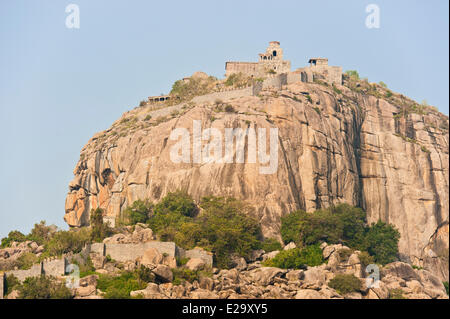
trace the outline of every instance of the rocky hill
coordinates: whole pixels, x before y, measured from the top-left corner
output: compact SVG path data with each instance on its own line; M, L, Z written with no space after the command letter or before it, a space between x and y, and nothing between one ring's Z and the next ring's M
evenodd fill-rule
M108 129L95 135L81 151L80 159L74 170L75 178L70 183L65 209L65 220L72 227L88 226L90 209L100 207L105 210L107 219L112 221L128 206L138 199L158 200L171 191L182 188L197 200L206 195L229 196L244 200L254 208L253 214L260 222L265 236L280 238L280 218L292 211L299 209L310 211L342 202L361 207L367 212L369 223L380 220L396 225L401 235L399 246L401 260L426 269L443 280L448 281L449 207L448 193L449 171L449 119L435 109L415 102L402 95L393 93L384 87L363 81L346 78L343 85L295 82L277 89L265 88L256 95L225 98L221 100L196 99L156 109L153 105L144 105L127 112ZM223 132L224 128L278 128L278 166L274 174L259 174L259 163L174 163L170 158L171 147L177 142L168 138L175 128L185 128L192 133L194 120L200 120L202 128L216 128Z

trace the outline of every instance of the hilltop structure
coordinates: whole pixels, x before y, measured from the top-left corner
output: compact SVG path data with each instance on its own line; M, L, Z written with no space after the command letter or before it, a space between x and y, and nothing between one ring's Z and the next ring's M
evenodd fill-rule
M259 62L226 62L225 66L226 72L226 78L232 74L237 73L242 73L250 76L257 77L263 77L268 74L275 74L286 73L290 72L291 68L291 62L289 61L283 60L283 51L280 46L280 42L276 41L269 42L269 46L266 50L266 53L259 53Z
M296 82L303 82L312 83L316 81L321 81L330 84L342 84L342 67L338 66L328 66L328 58L311 58L308 62L311 66L299 68L291 72L291 61L283 59L283 50L278 41L270 41L265 53L260 53L258 62L234 62L230 61L226 62L225 67L226 72L224 76L228 77L234 74L242 74L257 79L263 79L263 83L253 89L253 95L257 94L261 88L272 87L281 88L281 86ZM148 104L154 104L167 101L172 98L169 94L168 95L152 96L148 98ZM203 72L197 72L192 77L207 77ZM190 81L190 77L184 77L183 82Z

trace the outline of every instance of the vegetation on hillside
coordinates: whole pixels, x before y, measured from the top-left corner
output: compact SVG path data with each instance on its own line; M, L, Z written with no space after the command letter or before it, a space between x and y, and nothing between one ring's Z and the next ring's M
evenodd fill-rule
M327 209L318 210L313 213L308 213L301 210L296 211L282 218L281 235L285 243L294 242L300 247L304 247L325 242L332 244L336 244L341 243L351 248L366 252L373 257L376 263L385 264L396 260L398 253L398 243L400 235L397 229L393 226L380 221L370 226L366 225L365 213L361 209L345 204L341 204Z

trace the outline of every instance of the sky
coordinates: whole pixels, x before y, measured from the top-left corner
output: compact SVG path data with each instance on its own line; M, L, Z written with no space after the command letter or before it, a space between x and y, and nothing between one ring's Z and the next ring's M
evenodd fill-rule
M200 70L222 79L226 61L257 61L257 54L265 51L269 41L280 41L286 59L291 60L293 69L306 66L309 57L328 57L330 65L340 65L345 70L355 70L372 82L384 81L389 88L421 102L425 100L445 114L449 115L449 4L447 0L346 1L324 0L315 1L215 0L166 1L42 0L0 0L0 195L0 238L16 229L28 234L34 223L44 220L67 230L63 220L65 199L81 149L95 133L106 129L126 111L131 109L148 96L169 92L174 81ZM68 28L66 7L72 3L79 7L80 28ZM368 15L366 8L371 3L379 7L379 28L368 28L365 23Z

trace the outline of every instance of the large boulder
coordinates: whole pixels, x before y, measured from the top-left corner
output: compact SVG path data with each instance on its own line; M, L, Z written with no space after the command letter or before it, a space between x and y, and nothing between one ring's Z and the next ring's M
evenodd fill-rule
M204 268L202 267L205 267L205 261L199 258L192 258L186 263L186 267L191 270L195 270L194 271Z
M412 266L408 264L403 262L398 261L388 264L381 269L381 273L382 277L385 276L389 275L397 277L407 281L420 279L418 275L412 267Z
M164 282L171 282L173 279L173 274L170 268L166 265L161 265L161 264L156 267L156 268L152 270L153 272L157 277L159 279Z
M151 266L160 264L163 262L164 256L160 253L158 249L154 248L149 248L149 249L145 251L143 255L141 260L141 264L147 266Z
M315 290L311 289L301 289L299 290L298 290L295 296L295 299L324 299L324 297L322 294Z
M273 267L262 267L251 271L249 275L255 283L264 286L270 285L274 283L275 276L276 277L278 277L285 274L287 271L279 268Z

